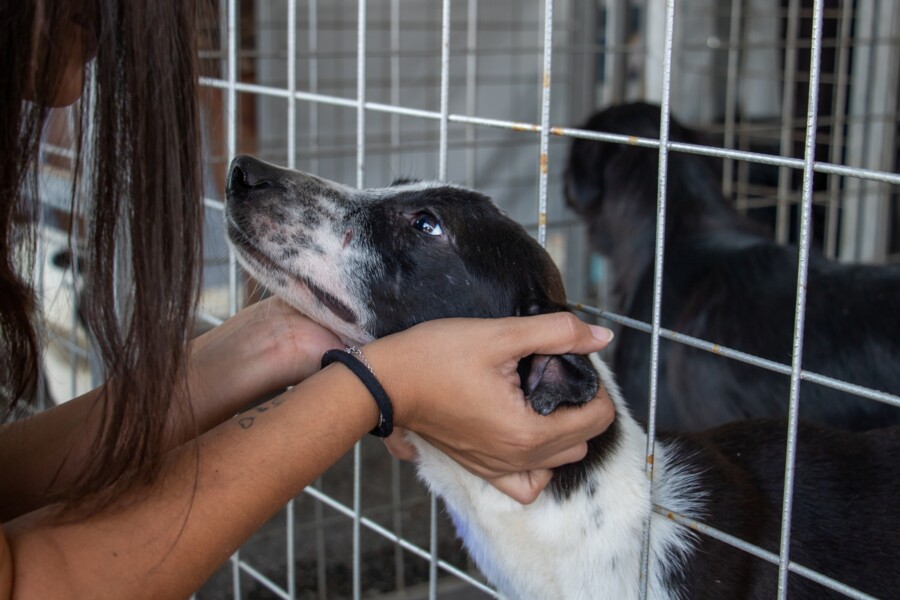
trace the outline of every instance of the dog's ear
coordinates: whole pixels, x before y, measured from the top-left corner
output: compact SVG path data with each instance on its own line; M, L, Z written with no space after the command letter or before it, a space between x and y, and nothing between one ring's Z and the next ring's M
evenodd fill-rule
M579 405L589 401L595 397L599 389L599 376L588 357L574 354L554 355L544 355L534 354L520 361L518 368L522 388L533 409L543 415L549 414L562 404Z
M564 195L567 205L579 215L585 215L597 210L604 191L603 164L616 149L610 144L603 144L593 141L576 139L572 142L566 169L564 175Z

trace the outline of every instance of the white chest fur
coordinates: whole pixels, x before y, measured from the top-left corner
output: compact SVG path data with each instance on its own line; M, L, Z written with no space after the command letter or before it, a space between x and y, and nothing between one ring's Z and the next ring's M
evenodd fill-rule
M617 421L621 434L617 450L599 467L590 472L584 484L565 499L558 499L546 491L532 505L522 506L468 471L413 434L409 434L419 453L418 467L420 476L445 502L465 547L483 573L504 596L516 599L551 599L638 598L640 586L642 533L646 519L652 514L650 582L650 598L677 598L673 591L665 588L665 569L676 568L693 544L690 533L651 511L654 501L674 510L694 516L700 512L700 495L694 488L691 475L674 466L675 451L657 444L653 496L644 470L645 434L629 415L608 367L595 357L594 362L617 409Z

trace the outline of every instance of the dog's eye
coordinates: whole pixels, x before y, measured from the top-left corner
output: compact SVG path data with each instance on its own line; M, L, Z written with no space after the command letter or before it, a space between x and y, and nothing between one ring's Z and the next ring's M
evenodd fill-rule
M443 231L441 226L437 219L432 215L428 213L420 213L412 219L412 226L417 229L431 236L439 236L443 234Z

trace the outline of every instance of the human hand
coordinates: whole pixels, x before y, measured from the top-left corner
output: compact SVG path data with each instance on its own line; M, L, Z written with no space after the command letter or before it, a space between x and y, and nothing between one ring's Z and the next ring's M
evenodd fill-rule
M403 427L408 428L471 471L521 503L532 503L551 479L551 468L583 459L587 451L586 441L605 431L614 418L613 405L602 389L593 401L578 407L564 407L547 416L537 415L521 390L517 368L520 359L531 354L587 354L604 348L611 338L608 330L583 323L570 313L499 319L448 319L428 322L364 346L364 352L394 404L395 434L385 441L395 457L410 460L416 453L403 436Z
M344 346L339 338L277 297L272 297L246 307L220 325L194 340L191 347L189 382L195 411L202 417L209 413L212 423L230 416L254 400L300 382L319 370L322 356L327 350Z

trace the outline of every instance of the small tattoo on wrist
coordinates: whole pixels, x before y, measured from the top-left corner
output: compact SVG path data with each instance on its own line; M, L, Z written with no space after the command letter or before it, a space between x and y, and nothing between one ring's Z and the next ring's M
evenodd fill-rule
M260 414L269 411L269 409L279 406L284 403L286 399L284 393L272 399L244 412L244 415L252 411ZM239 426L243 429L249 429L254 424L255 418L254 416L241 416L238 420Z

